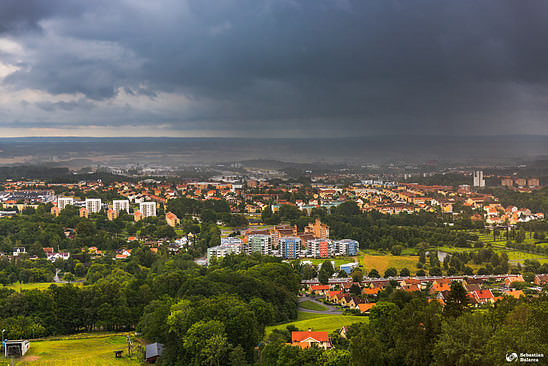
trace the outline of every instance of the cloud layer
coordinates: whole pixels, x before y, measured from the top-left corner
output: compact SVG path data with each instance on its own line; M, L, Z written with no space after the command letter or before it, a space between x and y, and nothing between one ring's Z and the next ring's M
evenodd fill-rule
M476 1L315 0L311 1L273 0L237 0L209 1L198 0L40 1L0 1L0 127L18 135L41 134L72 134L131 135L328 137L385 134L450 134L473 135L498 134L548 134L548 48L544 45L548 34L548 2Z

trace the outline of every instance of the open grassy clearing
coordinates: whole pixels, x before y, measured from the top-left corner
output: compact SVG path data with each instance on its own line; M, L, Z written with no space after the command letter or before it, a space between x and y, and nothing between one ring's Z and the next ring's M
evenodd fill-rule
M355 323L359 323L368 322L369 318L362 316L327 315L325 314L308 314L311 315L316 315L316 317L310 317L309 319L299 320L293 322L272 326L266 327L266 335L270 334L275 329L286 329L287 325L292 325L302 331L306 330L310 328L314 331L326 331L330 332Z
M17 366L47 366L68 365L72 366L97 365L143 365L144 363L135 356L131 359L127 357L127 352L126 335L130 333L104 333L100 334L79 334L74 336L64 337L57 337L31 342L31 348L22 360L17 363ZM114 358L114 351L124 350L123 357L118 359ZM134 341L134 345L138 344Z
M297 320L298 321L306 320L323 317L328 317L333 315L327 314L310 313L308 312L298 311Z
M49 288L49 286L54 285L65 285L62 283L56 283L52 282L42 283L24 283L22 284L18 282L13 284L5 286L4 287L12 289L18 291L16 292L20 292L23 290L35 290L33 289L43 290ZM75 286L79 286L79 287L83 286L83 283L79 282L72 282L71 284ZM0 285L1 288L3 286L1 285Z
M15 290L19 292L22 290L32 290L37 289L41 290L46 289L51 285L55 285L57 283L50 282L52 283L26 283L22 284L18 282L15 283L10 285L5 286L3 287L9 288Z
M322 305L312 301L308 300L299 303L299 307L301 307L305 309L319 311L324 311L328 310L328 308Z
M417 271L416 265L418 261L418 256L404 256L382 255L366 255L360 258L360 264L362 264L367 272L375 268L382 276L386 269L392 267L396 268L398 272L403 268L407 268L413 273Z

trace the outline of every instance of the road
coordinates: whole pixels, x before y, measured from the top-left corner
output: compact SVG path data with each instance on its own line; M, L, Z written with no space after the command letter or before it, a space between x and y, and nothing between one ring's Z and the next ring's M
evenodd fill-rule
M318 304L327 308L329 309L324 311L306 309L299 306L297 311L300 311L310 313L323 314L334 315L338 315L342 314L342 311L330 305L328 305L318 301L311 297L299 297L298 300L299 303L306 301L310 301Z

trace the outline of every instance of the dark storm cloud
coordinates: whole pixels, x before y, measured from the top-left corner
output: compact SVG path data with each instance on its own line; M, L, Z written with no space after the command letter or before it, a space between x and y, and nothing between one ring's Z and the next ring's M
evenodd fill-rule
M93 108L93 104L83 99L77 101L63 102L64 101L58 102L42 102L36 103L37 106L45 111L52 112L58 110L62 110L69 111L78 109L79 110L89 110Z
M19 41L29 53L15 64L21 68L4 79L13 88L31 88L45 90L53 94L81 94L92 102L113 99L123 90L128 94L161 98L159 93L171 93L186 98L179 115L167 114L159 119L172 123L175 129L202 129L217 131L255 129L258 134L287 129L301 135L318 132L323 135L385 133L523 133L548 133L548 126L539 121L548 110L547 98L534 98L534 94L546 95L548 76L548 48L545 44L548 33L548 3L541 1L357 1L316 0L312 1L257 0L225 1L177 1L37 2L8 1L0 5L2 29ZM39 107L51 112L72 107L43 102Z
M41 0L2 0L0 3L0 34L4 32L21 32L31 30L40 30L39 21L52 16L74 16L83 10L82 4L74 0L49 0L45 1Z

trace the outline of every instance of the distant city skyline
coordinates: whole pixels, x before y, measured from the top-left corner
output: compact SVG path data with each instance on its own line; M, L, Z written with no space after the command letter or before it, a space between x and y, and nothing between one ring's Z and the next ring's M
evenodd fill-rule
M286 0L228 0L221 3L193 0L68 2L61 0L5 0L0 3L0 137L32 136L277 137L336 137L390 135L451 136L548 135L548 51L544 44L548 34L548 2L483 1L442 2L430 0L420 2L336 0L297 2Z

